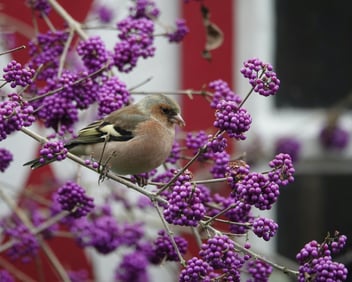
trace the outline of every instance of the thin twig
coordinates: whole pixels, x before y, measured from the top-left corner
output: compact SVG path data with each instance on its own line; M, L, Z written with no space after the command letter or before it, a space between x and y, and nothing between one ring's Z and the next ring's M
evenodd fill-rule
M105 70L108 66L108 64L106 64L99 69L98 70L91 73L86 76L79 79L70 84L72 86L79 84L88 79L95 76L96 75ZM55 94L58 92L59 92L66 88L66 86L63 86L56 89L50 91L42 95L27 99L26 101L29 102L33 102L44 98Z
M50 20L45 13L41 13L41 15L43 19L49 28L51 30L49 31L56 32L56 29Z
M184 173L197 159L204 151L205 151L206 147L205 145L204 147L200 148L190 161L175 174L168 183L167 183L156 192L156 195L160 195L161 193L167 189L177 180L180 175Z
M73 19L71 15L56 1L54 0L48 0L49 3L52 7L65 21L70 27L70 28L74 29L77 33L83 40L87 40L88 38L88 36L83 30L80 23Z
M61 277L64 282L69 282L71 281L68 276L62 265L60 263L55 255L47 245L45 241L40 240L38 237L38 241L47 256ZM34 228L33 224L30 221L24 212L24 211L19 208L12 199L10 199L0 188L0 196L7 204L13 211L22 222L30 231L31 232ZM55 218L58 219L59 217Z
M237 250L238 249L240 251L249 255L253 258L256 259L258 259L270 265L276 269L281 271L286 274L289 275L297 277L299 272L294 270L278 264L246 248L234 240L232 240ZM215 234L220 234L220 232L214 228L208 225L205 228L211 232Z
M14 276L19 280L22 282L37 282L23 272L17 267L16 267L8 262L9 261L3 258L4 257L0 257L0 265L2 269L6 269L7 270Z
M71 280L68 274L59 260L55 254L46 242L42 241L41 244L42 249L60 276L63 282L71 282Z
M186 265L186 263L181 253L180 252L178 247L174 238L174 234L171 230L163 215L157 202L153 200L153 204L159 216L166 231L176 252L180 261L180 263L184 268Z
M166 91L132 91L131 94L140 95L158 94L177 95L187 95L190 99L194 99L192 95L200 95L206 97L210 97L214 94L210 93L212 92L200 90L196 91L197 90L187 89L189 90L184 90Z
M225 182L229 179L225 177L223 178L219 178L209 179L199 180L191 181L192 184L209 184L214 183Z
M192 233L196 240L198 247L201 247L202 243L201 237L197 228L195 227L191 227L191 229Z
M57 76L60 78L62 73L64 65L68 52L70 45L73 39L74 34L74 30L72 29L70 29L68 38L67 39L65 43L65 45L62 53L60 57L58 72Z
M31 231L33 234L37 234L47 229L58 222L62 219L69 215L70 213L69 211L63 210L63 211L49 218L49 219L38 226L31 229Z
M0 56L3 55L15 52L16 51L18 51L26 48L26 46L24 45L20 45L22 46L16 47L14 48L6 51L0 52Z
M133 91L133 90L138 88L146 84L152 80L153 78L152 76L150 77L134 86L127 90L130 92Z
M217 218L224 214L233 208L237 206L238 203L237 202L233 204L222 210L217 214L212 217L203 223L204 225L208 225Z

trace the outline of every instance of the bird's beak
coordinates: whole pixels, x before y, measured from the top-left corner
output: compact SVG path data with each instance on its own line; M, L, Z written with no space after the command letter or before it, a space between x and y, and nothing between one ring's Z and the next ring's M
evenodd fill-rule
M172 117L172 121L180 126L185 126L185 122L181 115L179 114L176 115Z

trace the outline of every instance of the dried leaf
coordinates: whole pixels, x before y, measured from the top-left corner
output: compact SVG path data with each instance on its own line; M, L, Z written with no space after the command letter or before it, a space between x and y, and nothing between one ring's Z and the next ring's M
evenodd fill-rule
M206 36L206 40L205 47L202 54L203 58L209 60L211 59L211 55L210 51L215 49L221 46L223 42L224 38L224 35L221 29L214 23L210 21L210 14L209 10L206 6L202 5L201 6L201 12L203 19L203 23L205 27Z

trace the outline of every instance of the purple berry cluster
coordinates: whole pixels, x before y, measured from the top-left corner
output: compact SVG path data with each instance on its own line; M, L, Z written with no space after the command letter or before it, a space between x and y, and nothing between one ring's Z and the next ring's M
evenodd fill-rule
M215 127L227 132L230 137L240 140L245 140L246 138L244 134L246 132L249 130L252 120L250 114L246 110L242 108L238 108L238 104L233 101L229 101L221 100L217 105L217 109L215 113L216 121L215 119L214 125Z
M271 274L273 270L272 266L260 260L256 259L254 260L250 260L247 265L248 273L251 275L253 279L250 279L246 281L248 282L267 282L269 281L269 277Z
M179 278L179 282L199 282L197 281L210 282L211 280L210 275L213 270L213 268L206 262L196 257L194 257L187 261L187 265L181 272Z
M276 233L278 228L278 224L274 221L272 219L261 217L260 217L253 220L252 227L253 232L260 238L262 238L266 241L268 241L273 237L274 237Z
M166 163L175 164L180 160L181 156L181 147L180 145L176 140L173 144L169 157L165 160Z
M164 216L167 222L177 225L192 226L197 226L199 222L205 214L205 208L201 200L200 190L197 186L193 185L189 182L186 182L180 185L176 183L173 187L171 192L168 197L168 206L164 210Z
M176 22L176 27L175 31L167 33L167 36L170 43L180 43L189 32L189 30L184 19L177 19Z
M90 78L87 78L88 74L87 72L72 72L67 70L62 73L61 77L57 80L53 79L47 81L49 89L55 89L59 87L63 87L64 89L55 95L65 98L73 104L77 108L82 110L87 109L90 105L96 101L97 92L99 91L99 85L95 81ZM79 83L75 83L83 78L84 80Z
M71 229L79 245L83 247L92 247L98 252L102 254L108 254L116 250L121 244L120 238L116 235L120 234L120 229L117 223L115 218L110 214L104 214L99 216L95 216L90 219L85 217L79 219L75 221Z
M301 142L295 138L293 137L282 137L276 141L275 148L275 150L276 154L283 153L288 154L290 155L293 162L296 162L299 158L300 153L301 149Z
M77 218L83 217L90 213L95 206L93 198L87 196L85 190L80 186L76 182L68 181L63 185L59 188L56 194L56 201L60 204L62 209L70 212L70 216Z
M3 70L4 71L3 78L9 83L12 88L15 88L16 86L20 86L24 87L31 84L32 83L32 79L35 73L35 70L29 67L22 67L22 65L13 59Z
M101 23L107 24L112 22L111 21L113 20L114 16L113 9L105 5L101 4L100 5L96 7L95 12L99 19Z
M340 235L338 231L336 231L333 237L328 237L324 243L320 244L315 240L312 241L306 244L305 245L296 256L297 261L301 264L303 264L316 258L324 256L331 256L332 252L335 254L340 252L344 248L347 241L347 236L343 235Z
M0 272L0 281L5 282L15 282L14 278L13 277L7 270L3 269L1 269Z
M336 239L332 241L330 246L331 248L332 253L336 254L337 253L341 252L344 247L345 247L347 240L347 236L344 235L340 235L340 237L337 233Z
M227 139L222 135L218 135L214 137L213 138L210 134L207 144L207 151L208 151L216 153L221 153L226 149L227 145Z
M159 264L166 260L167 261L179 261L179 258L177 254L175 249L172 244L170 238L164 230L162 230L158 232L158 236L153 243L153 254L150 259L154 264ZM186 240L182 237L178 236L174 236L175 241L181 254L183 255L186 253L188 244Z
M35 120L33 113L33 107L30 105L19 96L15 93L8 95L9 99L5 101L0 103L0 141L6 139L7 135L15 131L17 131L24 127L30 126Z
M0 172L4 172L9 166L12 160L13 160L13 156L10 151L7 150L3 148L0 148Z
M324 282L327 281L345 281L347 278L348 271L346 267L341 263L336 262L332 261L331 256L325 256L314 259L309 263L302 264L299 268L299 273L297 281L301 282L310 281Z
M254 172L250 172L241 182L236 183L233 192L233 196L237 199L244 201L244 202L254 206L261 210L266 210L271 208L273 204L277 201L279 194L279 186L275 182L271 182L266 175Z
M301 264L303 264L311 260L312 259L317 258L321 256L326 256L330 255L330 251L327 244L325 244L322 246L315 240L314 240L306 244L305 245L296 256L297 261Z
M39 96L61 87L63 89L53 95L46 96L38 101L33 102L33 105L39 108L37 114L38 118L43 120L46 127L51 127L55 130L60 132L71 131L75 122L78 121L78 109L86 109L93 103L96 101L99 90L99 85L91 79L87 78L88 73L82 72L77 73L65 70L59 78L56 77L46 80L48 85L39 91ZM75 82L83 78L86 78L79 83Z
M241 99L239 95L235 94L230 88L227 82L224 81L220 79L219 79L209 83L209 87L213 92L213 96L210 105L212 108L216 109L219 102L223 100L228 101L232 101L238 104L238 106L241 102Z
M21 259L22 262L28 262L38 253L40 245L35 235L33 235L29 229L17 218L13 218L11 219L9 218L1 221L0 226L3 230L3 234L11 239L15 240L14 244L8 249L6 253L12 260Z
M294 176L295 171L291 157L289 154L279 153L281 154L276 155L274 159L273 160L269 162L269 165L273 170L268 173L268 178L269 176L270 181L274 182L279 185L285 186L290 183L294 182Z
M113 76L104 81L102 85L99 90L98 97L98 116L103 117L112 112L125 106L129 104L130 100L130 94L125 83L118 79L117 77Z
M206 131L200 130L202 131L191 133L193 132L188 132L185 139L185 144L187 148L187 149L191 150L193 154L197 153L197 151L205 145L206 145L207 141L208 141L209 135L204 132ZM202 154L199 158L199 161L211 159L213 154L209 151L208 150Z
M337 126L327 126L322 129L320 133L319 138L321 145L326 149L330 149L341 150L347 147L349 142L350 137L348 131L336 125Z
M120 239L120 244L123 245L131 247L136 245L143 236L145 231L144 232L143 224L141 223L131 223L125 222L127 223L120 224L120 231L118 235L119 235Z
M37 103L34 105L38 105L37 117L44 121L44 125L48 128L52 128L61 135L67 132L72 132L74 123L78 121L78 111L76 107L69 98L65 97L55 94L56 95L49 96L42 100L41 103Z
M45 143L39 153L40 154L39 161L42 164L55 160L60 161L65 159L67 155L68 151L66 147L65 149L65 144L61 141L51 141L53 142L49 142Z
M151 0L136 0L134 6L130 7L129 12L130 10L130 15L131 17L136 19L141 18L154 19L158 18L160 14L160 10L157 7L155 2Z
M337 231L333 237L327 237L323 243L321 244L314 240L306 244L305 245L296 256L296 258L300 265L299 270L298 281L303 282L308 280L306 279L314 279L314 281L345 281L347 278L348 269L341 263L335 262L332 260L331 253L335 253L340 252L345 245L347 238L345 235L340 235Z
M280 81L277 77L276 73L273 71L273 67L269 64L265 64L260 60L256 58L253 58L248 60L243 63L244 67L240 70L244 77L249 79L249 81L252 86L254 91L264 96L275 95L279 89Z
M134 251L123 256L122 261L116 269L115 274L115 281L121 282L128 281L141 281L149 282L147 269L148 265L148 260L144 253L139 251Z
M199 253L200 257L209 264L212 268L217 269L221 269L225 274L231 271L232 273L231 277L235 281L239 281L240 275L240 269L243 265L244 261L240 256L235 250L235 246L232 240L225 235L217 235L209 239L208 239L206 243L202 244L201 249Z
M41 15L46 15L46 16L50 13L51 9L51 7L47 0L27 0L27 5L33 9L34 10L38 11L40 14Z
M68 38L69 33L66 31L61 31L49 31L46 33L41 33L37 35L37 38L29 42L29 54L30 56L29 67L36 69L42 65L43 65L41 71L38 75L38 79L43 79L44 81L48 78L51 78L57 75L60 57L63 51Z
M230 155L225 151L222 152L214 153L214 163L210 170L210 171L214 178L221 178L225 177L227 172L228 164L230 160Z
M98 70L102 68L108 61L109 56L104 43L100 36L94 36L84 41L80 41L77 47L77 52L82 59L84 65L88 70L89 72L93 72Z
M113 57L115 66L122 72L130 72L137 64L138 59L141 57L145 59L146 58L154 56L155 51L153 34L154 30L154 23L150 20L146 18L140 18L136 19L129 17L118 23L119 37L121 41L115 45Z

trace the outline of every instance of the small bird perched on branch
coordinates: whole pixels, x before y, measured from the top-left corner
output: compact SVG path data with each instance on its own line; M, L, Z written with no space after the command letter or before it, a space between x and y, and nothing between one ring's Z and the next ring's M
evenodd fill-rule
M93 122L86 127L80 130L77 137L67 142L65 145L69 152L79 156L85 155L94 158L102 166L118 174L124 175L129 174L134 175L149 171L161 165L167 158L171 151L175 136L175 125L183 126L185 123L180 113L180 106L171 98L161 94L150 95L145 97L135 104L130 105L115 111L111 113L103 119ZM42 161L39 158L23 164L29 165L33 168L38 168L56 160L55 158Z

